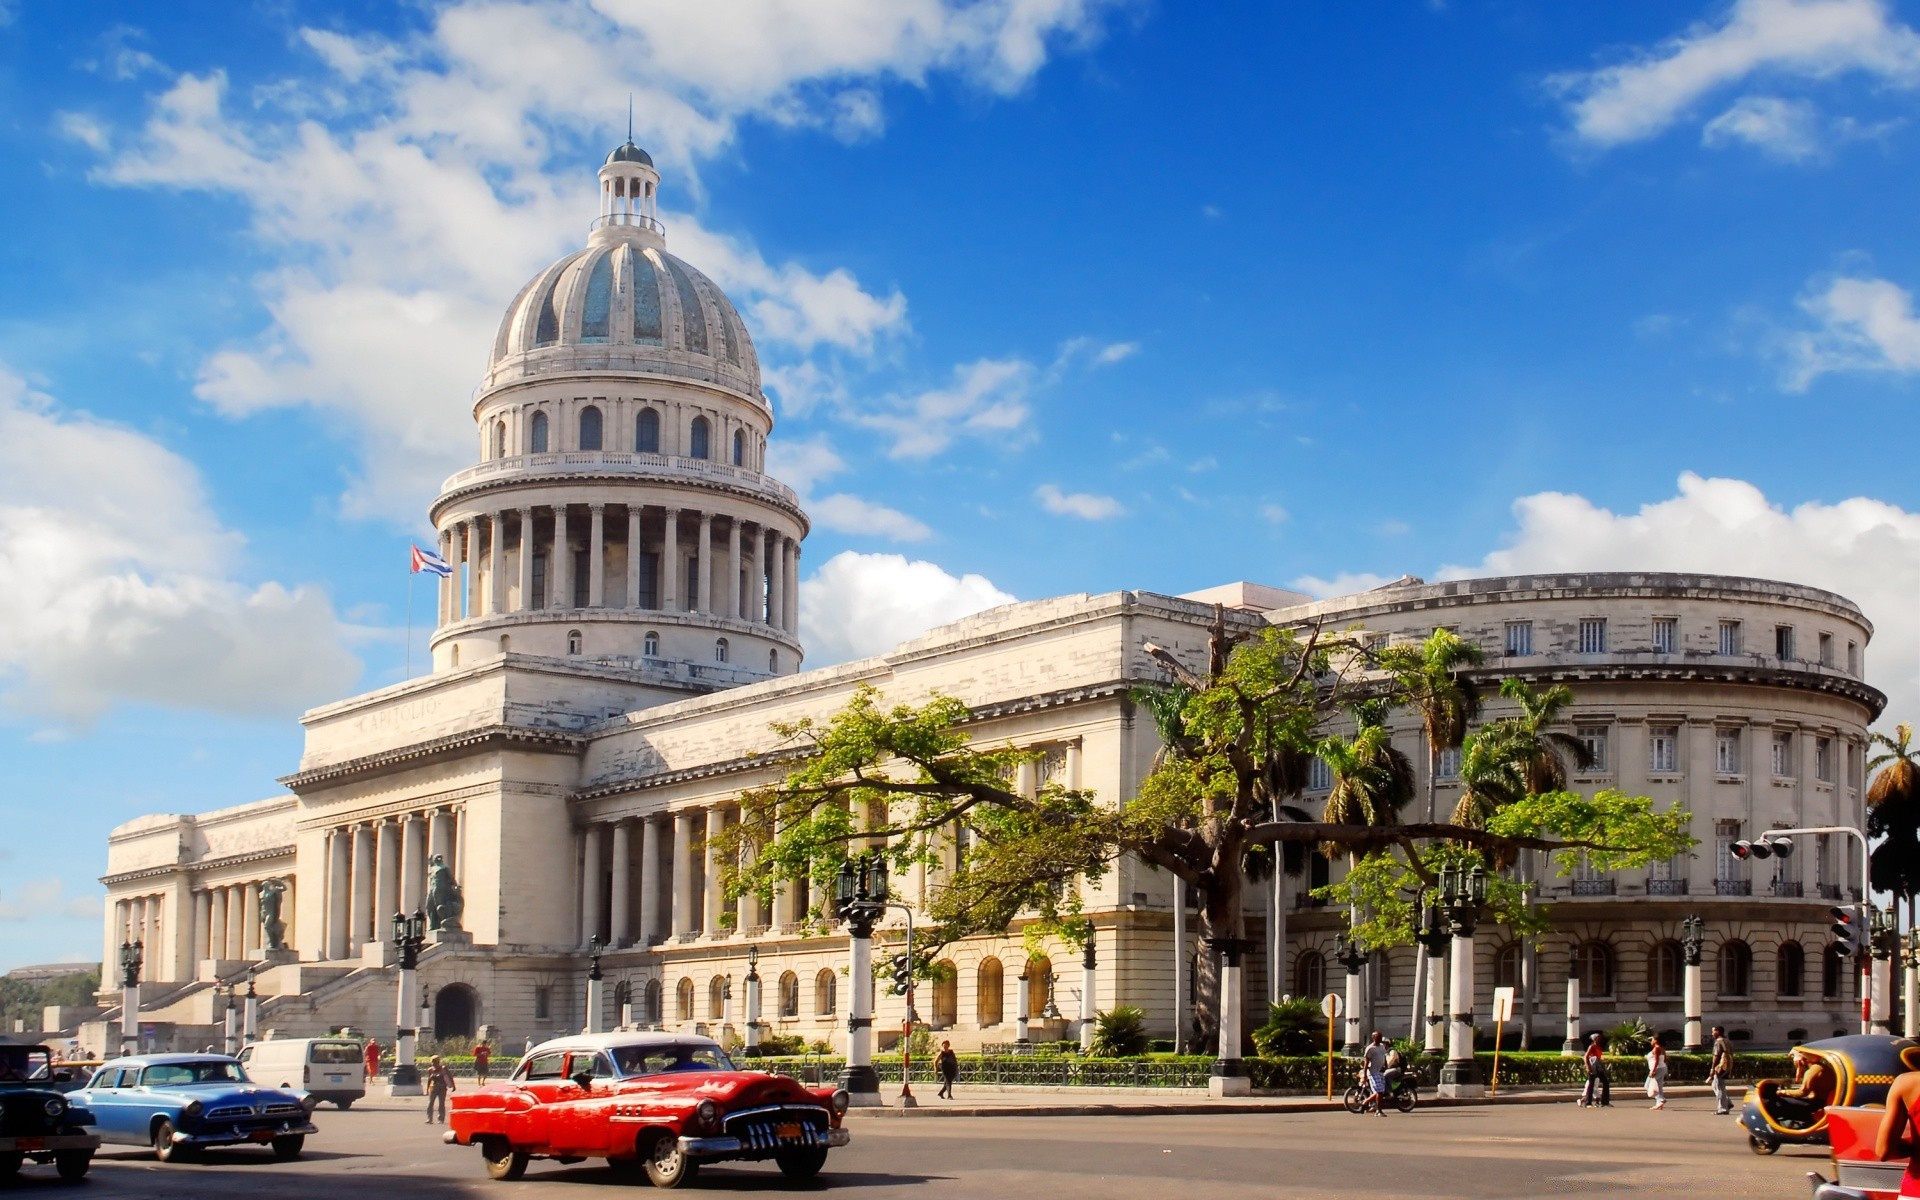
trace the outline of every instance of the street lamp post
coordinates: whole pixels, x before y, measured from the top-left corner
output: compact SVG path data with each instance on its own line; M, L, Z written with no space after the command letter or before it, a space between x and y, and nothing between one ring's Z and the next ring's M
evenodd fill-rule
M1346 974L1344 1036L1341 1050L1344 1055L1356 1057L1362 1050L1361 1007L1364 999L1362 972L1368 956L1349 932L1336 934L1333 958L1344 967Z
M425 943L427 921L423 911L416 910L410 917L396 911L391 918L392 941L399 955L396 991L395 1065L389 1079L390 1095L421 1095L421 1083L415 1062L419 1029L417 1021L424 1001L417 995L419 955Z
M849 929L850 987L847 1057L840 1083L854 1105L878 1106L882 1103L877 1075L872 1065L873 1029L873 978L871 956L873 927L886 911L888 895L887 867L884 858L876 852L843 862L836 880L836 913Z
M585 1030L589 1035L604 1032L604 977L601 961L606 946L597 933L589 939L589 968L585 1008Z
M1082 983L1080 1003L1080 1029L1079 1040L1082 1052L1088 1054L1092 1049L1097 1020L1095 992L1097 980L1097 955L1094 925L1090 918L1085 924L1082 969Z
M1871 913L1870 934L1870 954L1872 962L1871 986L1870 1033L1883 1035L1891 1033L1891 1001L1892 965L1900 950L1900 936L1893 914L1875 908Z
M1683 1049L1689 1053L1699 1053L1705 1050L1701 964L1704 940L1704 921L1697 913L1682 920L1682 944L1684 970L1683 993L1684 1024Z
M1445 1053L1446 999L1445 989L1447 965L1446 952L1451 939L1439 909L1433 902L1422 907L1420 930L1415 939L1424 950L1426 977L1424 982L1425 1006L1423 1053L1437 1057Z
M748 969L744 979L745 1026L744 1043L748 1049L758 1048L761 1041L761 979L757 972L758 947L750 945L747 950Z
M1903 1026L1902 1034L1911 1039L1920 1028L1920 994L1916 994L1916 983L1920 981L1920 929L1909 930L1904 958Z
M122 971L123 1010L122 1017L122 1055L137 1053L139 1041L140 974L143 963L144 949L143 940L124 940L120 950L120 964Z
M1218 1006L1218 1049L1209 1080L1209 1094L1216 1096L1245 1096L1251 1093L1251 1082L1241 1052L1243 1025L1241 983L1244 952L1250 944L1241 938L1208 938L1208 947L1220 956Z
M1562 1055L1577 1057L1583 1055L1581 1020L1581 998L1578 948L1570 948L1569 953L1566 993L1566 1038L1563 1044Z
M1800 835L1839 834L1852 837L1859 843L1859 885L1856 895L1862 910L1872 912L1869 872L1870 847L1865 831L1857 826L1823 826L1817 827L1770 828L1752 840L1735 844L1735 853L1743 858L1747 854L1763 859L1772 854L1791 854L1793 843L1788 839ZM1862 998L1861 1033L1868 1034L1872 1027L1873 1015L1871 1009L1873 986L1870 968L1872 961L1864 946L1860 946L1856 966L1862 977ZM1880 1019L1884 1024L1885 1016L1883 1008Z
M240 1047L240 1025L241 1015L237 987L236 983L228 983L222 993L224 1000L222 1021L223 1045L223 1052L229 1055L237 1054Z
M251 967L248 972L242 1033L243 1044L257 1040L260 999L257 993L254 972Z
M1451 957L1450 1018L1448 1059L1440 1075L1440 1094L1444 1097L1479 1097L1485 1090L1474 1055L1473 1005L1475 1000L1474 935L1480 911L1487 897L1487 874L1484 866L1476 865L1469 871L1451 865L1441 868L1440 901L1452 938Z

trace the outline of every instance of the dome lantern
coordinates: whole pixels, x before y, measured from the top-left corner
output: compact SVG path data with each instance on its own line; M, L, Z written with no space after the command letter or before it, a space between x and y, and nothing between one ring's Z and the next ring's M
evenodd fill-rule
M649 155L634 143L630 133L627 141L610 153L598 174L600 189L599 214L591 226L593 241L631 240L658 248L664 246L664 230L656 216L656 197L660 177Z

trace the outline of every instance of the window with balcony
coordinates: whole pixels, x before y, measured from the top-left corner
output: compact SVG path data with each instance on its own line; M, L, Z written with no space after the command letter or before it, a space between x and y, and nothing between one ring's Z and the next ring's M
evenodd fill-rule
M1678 746L1679 728L1673 725L1654 725L1649 727L1649 770L1653 773L1674 773L1678 771Z
M660 417L658 411L649 407L641 410L636 419L634 448L636 452L647 453L658 453L660 449Z
M1830 667L1834 666L1834 639L1832 633L1822 632L1818 636L1818 661L1821 666Z
M1735 656L1741 653L1741 622L1734 620L1721 620L1718 626L1718 644L1719 654L1723 656Z
M1792 626L1781 625L1775 628L1775 641L1776 657L1784 661L1795 659L1795 641L1794 630Z
M1589 761L1584 771L1591 774L1607 774L1610 768L1608 754L1608 729L1602 726L1586 726L1576 728L1576 736L1585 747L1588 753Z
M1530 656L1533 652L1533 625L1531 621L1512 621L1505 624L1505 652L1507 656L1514 657Z
M1771 739L1771 758L1772 772L1775 777L1789 778L1794 776L1793 748L1794 736L1793 732L1775 732Z
M1592 896L1613 894L1615 890L1614 881L1608 873L1593 866L1583 854L1575 867L1571 883L1573 894L1577 896L1585 895Z
M1605 653L1607 646L1607 622L1605 618L1582 618L1578 625L1578 636L1579 652L1583 654L1594 654Z
M1688 855L1682 854L1669 859L1657 861L1650 866L1647 890L1648 895L1688 895Z
M703 415L694 418L690 428L690 440L688 456L697 459L707 459L711 457L711 424Z
M1670 617L1655 617L1652 622L1652 648L1656 653L1672 654L1677 652L1679 640L1677 619Z
M1721 729L1716 732L1716 772L1721 775L1738 775L1741 771L1740 736L1739 730Z
M601 411L598 407L590 405L581 410L579 418L579 449L586 451L598 451L602 449L603 433L603 420Z
M544 412L536 412L533 416L531 424L530 452L536 454L547 453L549 449L549 424L547 416Z
M1832 739L1828 737L1815 737L1814 742L1814 774L1817 781L1829 783L1834 782L1833 763L1833 746Z
M1741 821L1724 819L1715 821L1716 869L1717 892L1723 895L1750 895L1751 884L1746 874L1746 863L1732 854L1733 846L1741 837Z

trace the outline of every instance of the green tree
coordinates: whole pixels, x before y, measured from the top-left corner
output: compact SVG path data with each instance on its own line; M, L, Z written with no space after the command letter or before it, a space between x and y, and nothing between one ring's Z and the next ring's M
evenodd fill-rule
M1441 752L1460 748L1481 706L1477 688L1465 671L1484 662L1484 654L1478 645L1463 640L1449 629L1435 629L1425 641L1416 645L1388 646L1379 652L1378 665L1393 677L1401 701L1419 715L1427 751L1426 819L1430 822L1437 820L1437 779Z
M1881 839L1870 855L1870 886L1875 890L1888 892L1907 903L1909 925L1913 923L1915 894L1920 894L1920 763L1912 746L1912 727L1905 722L1897 724L1893 736L1872 732L1869 744L1882 749L1866 763L1873 774L1866 795L1868 837Z

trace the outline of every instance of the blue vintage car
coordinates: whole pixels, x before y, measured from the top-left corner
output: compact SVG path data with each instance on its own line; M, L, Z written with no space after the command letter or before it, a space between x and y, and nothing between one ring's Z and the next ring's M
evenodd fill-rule
M247 1144L269 1145L278 1159L293 1159L301 1153L306 1136L317 1131L299 1097L288 1090L253 1085L236 1058L210 1054L150 1054L112 1060L99 1067L87 1087L77 1094L93 1114L105 1143L150 1146L162 1162L189 1159L207 1147Z

